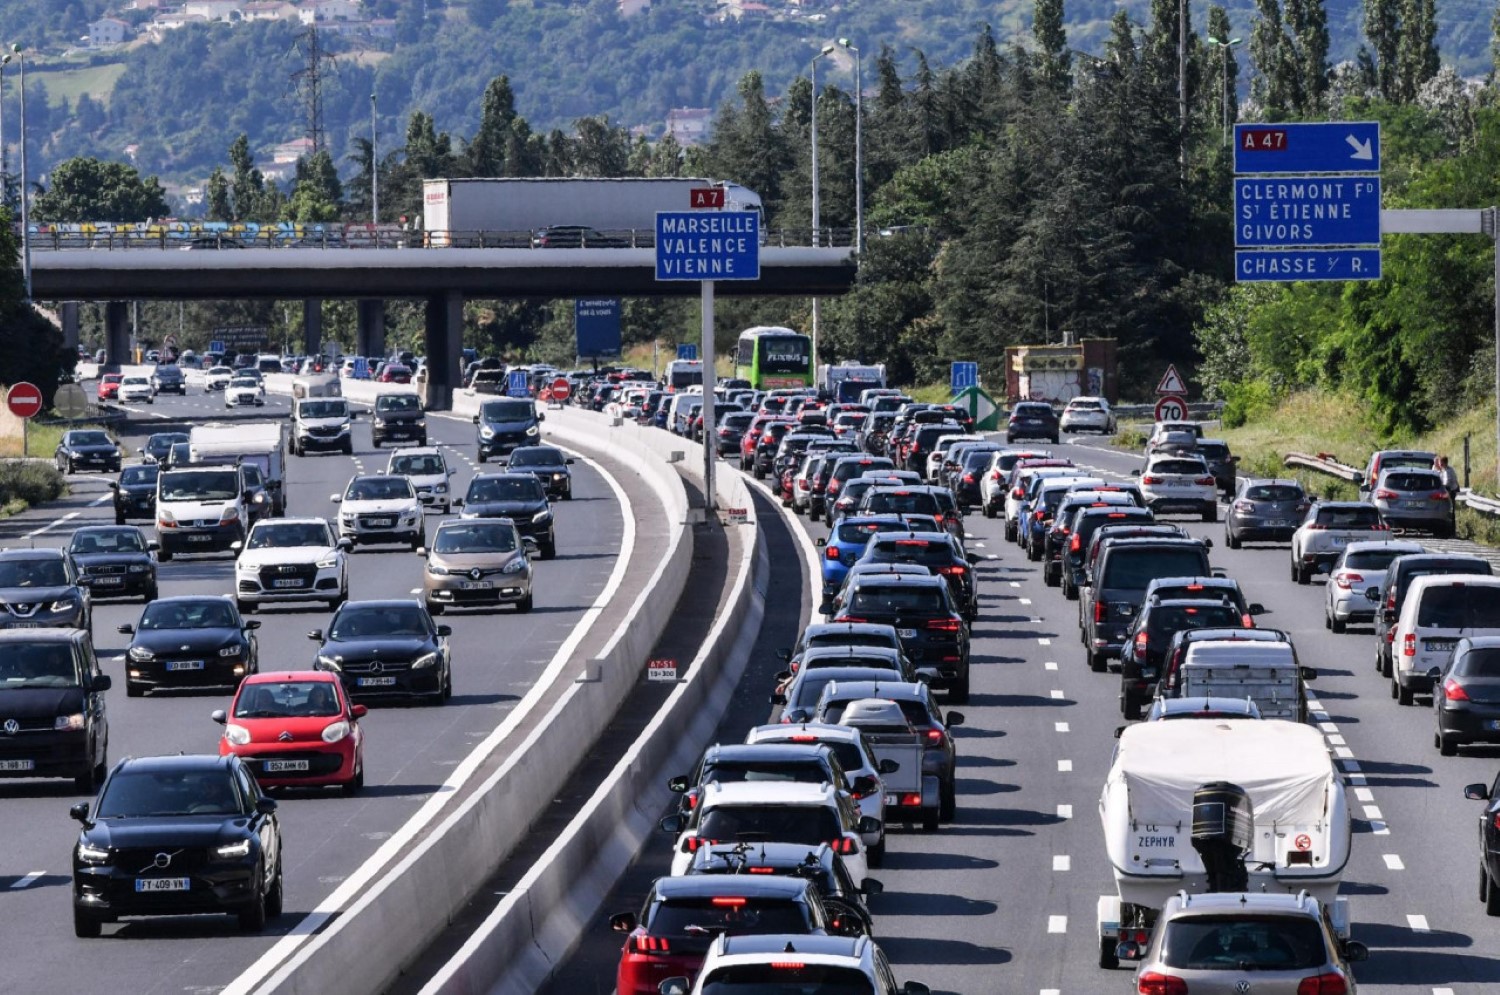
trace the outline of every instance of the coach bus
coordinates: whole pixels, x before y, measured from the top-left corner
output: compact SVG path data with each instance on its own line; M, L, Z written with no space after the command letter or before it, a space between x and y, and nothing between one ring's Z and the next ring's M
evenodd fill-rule
M812 345L810 337L784 327L758 326L744 330L739 339L736 356L736 376L749 382L752 387L759 390L808 386L813 385Z

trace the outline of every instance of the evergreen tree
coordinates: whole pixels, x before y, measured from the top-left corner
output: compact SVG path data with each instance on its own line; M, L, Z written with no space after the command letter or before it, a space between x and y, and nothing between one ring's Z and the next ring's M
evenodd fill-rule
M1070 84L1071 61L1064 21L1064 0L1035 0L1033 12L1033 33L1039 52L1039 74L1044 83L1059 93L1066 93Z
M1328 65L1329 37L1326 12L1323 0L1286 0L1285 11L1286 27L1290 34L1292 70L1295 82L1294 91L1296 96L1294 111L1300 117L1312 117L1325 112L1331 72Z
M741 79L738 89L740 99L738 105L726 104L716 116L712 136L704 155L705 164L713 176L737 181L760 195L770 220L775 223L783 194L782 182L791 165L792 159L787 142L771 112L760 73L751 72Z
M1277 121L1284 120L1297 100L1297 83L1295 69L1288 55L1279 0L1255 0L1259 16L1252 30L1250 42L1250 54L1255 70L1251 87L1251 97L1262 107L1266 120Z
M1364 0L1364 32L1370 44L1370 53L1362 53L1362 63L1367 66L1371 76L1367 83L1385 100L1396 100L1398 93L1398 52L1400 41L1400 0Z
M256 219L262 216L268 218L274 215L261 213L266 204L266 184L260 171L255 166L249 149L248 136L241 132L230 146L229 155L233 178L230 185L230 197L232 205L231 220L239 221Z
M283 219L307 223L337 221L340 216L343 192L332 157L326 149L320 149L311 156L299 159L296 168L296 178L291 198L283 207Z
M1239 66L1232 47L1224 43L1214 47L1213 62L1205 68L1217 81L1214 87L1203 87L1202 115L1208 120L1217 122L1222 129L1226 122L1231 127L1238 119L1238 92ZM1232 37L1232 26L1226 9L1216 3L1208 8L1207 27L1208 37L1227 43Z
M1437 29L1435 0L1401 0L1401 28L1397 46L1398 82L1396 97L1401 103L1413 103L1424 85L1436 75L1441 67L1435 39Z
M465 164L468 175L476 177L501 177L507 175L507 157L517 118L514 97L508 76L502 75L491 80L484 90L479 127L466 149Z
M226 222L233 220L233 209L230 194L229 182L221 167L215 167L206 185L205 208L206 220Z
M575 122L575 134L570 143L573 175L596 177L617 177L626 175L629 158L629 134L623 127L611 125L606 116L582 118Z

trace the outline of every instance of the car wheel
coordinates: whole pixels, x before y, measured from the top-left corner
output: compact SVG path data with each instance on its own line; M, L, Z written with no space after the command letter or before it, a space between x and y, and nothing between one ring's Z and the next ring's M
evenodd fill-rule
M1100 652L1088 651L1088 663L1091 671L1098 673L1106 672L1108 667L1108 660L1106 655Z
M258 886L256 895L252 903L237 914L239 929L243 932L257 933L263 931L266 925L267 917L267 897Z
M254 614L256 610L256 604L250 601L246 601L236 598L235 603L237 610L243 615L247 615Z
M136 698L141 697L145 694L145 690L144 686L137 682L126 679L126 689L127 697Z
M85 794L92 794L96 792L103 779L103 763L89 767L86 773L75 776L74 785L76 790Z
M1300 585L1307 585L1311 583L1312 567L1297 567L1293 569L1296 582Z
M1329 619L1329 627L1333 633L1343 633L1347 631L1347 622L1338 618L1336 615L1331 615Z
M443 686L441 694L441 701L446 702L452 699L453 691L451 669L445 673Z
M158 551L158 562L170 562L173 557L173 553L163 545Z
M1071 582L1071 578L1065 574L1061 580L1060 586L1063 594L1066 600L1077 600L1078 596L1078 591L1075 585Z
M1128 720L1140 719L1142 715L1141 703L1133 698L1128 694L1122 694L1121 699L1121 712L1123 717Z
M153 584L150 588L147 589L144 595L143 602L148 604L159 599L159 591L157 586Z
M921 825L924 832L937 832L940 820L937 811L930 814L924 814Z
M939 817L941 821L952 821L956 812L956 789L953 779L950 778L940 783L940 806Z
M1395 683L1396 697L1399 705L1404 706L1409 706L1413 704L1414 698L1414 692L1400 685L1399 681Z
M950 701L955 704L965 704L969 701L970 693L970 676L966 674L962 677L956 679L950 689Z
M77 938L98 938L102 931L102 922L98 919L92 917L75 908L73 912L74 932Z
M993 504L987 503L983 507L983 513L986 518L992 519L996 517L996 510Z
M1434 737L1434 744L1438 749L1441 755L1447 757L1455 756L1458 751L1458 745L1456 741L1449 737L1445 737L1439 732L1435 732Z
M556 551L555 540L542 544L540 550L542 559L549 560L556 558Z
M428 613L433 616L439 616L445 613L446 607L445 605L429 601L425 603Z
M357 757L355 774L351 780L345 784L341 786L342 793L346 796L350 796L354 795L363 789L365 780L362 758Z
M532 611L534 602L534 596L529 592L526 597L520 601L516 603L518 613L528 613Z
M1060 580L1059 571L1053 569L1050 565L1044 565L1043 573L1044 585L1050 587L1056 587L1060 586Z
M1481 875L1483 884L1485 908L1487 915L1494 917L1500 917L1500 890L1488 877L1487 871L1481 866Z
M1380 674L1385 677L1392 677L1392 660L1388 657L1377 656L1377 664Z
M425 546L426 542L424 533L416 533L410 541L410 548L414 551Z
M342 452L346 455L352 455L354 450L353 449L352 441L346 441L342 447Z
M277 871L270 890L265 899L265 913L268 918L278 917L282 914L284 905L284 885L282 868L278 862Z
M125 516L121 515L115 515L115 525L126 525L126 520Z
M1224 541L1227 548L1236 550L1241 548L1242 544L1236 535L1231 531L1226 529L1224 536Z

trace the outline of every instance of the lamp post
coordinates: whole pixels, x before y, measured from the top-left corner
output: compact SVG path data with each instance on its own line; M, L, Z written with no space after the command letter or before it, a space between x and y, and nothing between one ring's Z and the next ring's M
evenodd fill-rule
M1207 40L1208 44L1220 50L1222 73L1221 97L1224 145L1228 146L1230 135L1230 125L1228 107L1229 79L1228 74L1228 61L1231 49L1241 43L1242 39L1237 37L1223 40L1209 36Z
M32 279L29 228L28 187L28 172L25 73L25 63L21 45L15 44L12 48L20 66L20 94L21 112L20 135L21 167L20 203L22 233L23 276L26 302L30 303L32 299Z
M819 162L817 139L817 106L818 94L816 76L816 68L818 60L832 53L835 49L831 43L823 46L811 61L811 82L812 86L810 123L811 143L812 223L812 246L820 245L820 195ZM820 314L820 299L814 295L812 302L812 363L815 371L818 357Z
M7 53L0 57L0 206L9 206L9 183L8 166L4 136L4 68L13 59L11 54Z
M378 197L378 165L377 142L377 104L376 93L372 92L370 96L371 116L371 186L372 208L372 226L378 225L379 204ZM378 234L375 241L378 248Z
M838 44L855 55L856 90L855 95L856 129L855 142L855 205L856 213L855 246L856 254L862 253L863 243L863 173L862 150L862 70L860 49L845 38L840 38Z

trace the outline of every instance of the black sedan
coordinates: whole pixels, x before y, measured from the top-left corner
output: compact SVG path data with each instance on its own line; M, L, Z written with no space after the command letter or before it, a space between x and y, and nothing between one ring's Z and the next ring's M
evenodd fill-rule
M1434 708L1436 720L1434 743L1445 757L1455 755L1460 744L1500 744L1500 637L1484 636L1460 639L1440 678L1434 682Z
M119 447L106 432L99 430L72 430L64 433L54 453L54 462L59 472L71 474L81 469L88 469L112 472L119 472L122 464L122 455Z
M160 466L155 463L128 466L122 470L118 481L110 482L116 525L124 525L129 518L155 519L155 500Z
M451 661L448 640L452 628L436 624L419 601L409 600L346 602L334 615L327 631L313 629L307 637L320 643L314 668L338 673L348 695L358 700L419 697L444 702L452 695Z
M543 559L550 559L556 556L555 528L552 511L545 488L533 474L524 472L495 474L482 474L472 477L464 498L454 500L453 507L461 509L462 518L507 518L513 521L523 539L535 542Z
M73 908L75 935L82 938L99 937L103 924L123 917L225 913L236 916L241 930L259 933L269 918L281 915L283 903L282 842L275 800L265 797L238 757L172 755L121 760L111 772L93 806L84 801L73 806L69 814L84 825L73 851Z
M1049 403L1041 402L1022 402L1015 405L1011 411L1006 427L1006 441L1011 444L1020 439L1046 439L1057 445L1060 438L1060 425L1058 416Z
M148 540L139 527L126 525L82 527L75 531L66 550L77 570L80 584L90 589L94 597L142 597L148 604L158 598L157 565L152 552L158 545L155 539Z
M139 451L146 463L156 464L165 463L174 443L189 443L189 434L184 432L158 432L149 436L145 444Z
M512 472L533 474L546 490L548 497L560 497L565 500L571 499L572 479L570 466L576 461L556 447L543 445L518 449L509 457L508 466Z
M242 619L231 598L220 596L184 596L155 600L146 606L138 625L122 624L117 631L133 637L126 653L126 695L136 698L153 689L220 687L235 688L244 676L258 671L258 643L250 633L261 626L259 621Z
M1486 913L1492 917L1500 917L1500 774L1491 784L1471 783L1464 788L1464 797L1471 800L1482 800L1488 803L1479 817L1480 861L1479 897L1485 906Z

